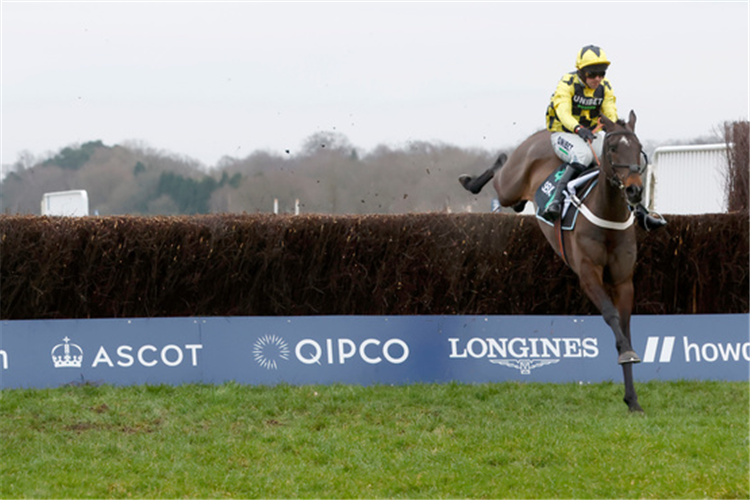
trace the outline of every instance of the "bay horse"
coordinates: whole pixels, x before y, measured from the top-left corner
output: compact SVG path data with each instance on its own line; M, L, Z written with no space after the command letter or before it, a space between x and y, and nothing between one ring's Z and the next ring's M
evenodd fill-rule
M614 334L618 353L618 362L623 368L625 391L624 400L631 412L642 412L633 383L633 364L641 361L631 345L630 319L634 303L633 280L637 251L634 217L628 205L635 205L641 201L643 187L641 177L643 151L635 132L636 114L631 111L627 123L622 120L613 122L605 117L600 117L605 133L597 181L580 207L580 213L572 230L562 232L560 218L553 225L537 217L539 225L548 242L578 276L581 288L595 305ZM491 179L501 205L520 212L527 201L534 201L536 191L562 163L553 150L549 131L543 130L530 136L508 157L502 153L493 166L480 176L474 178L462 176L461 183L468 189L475 193Z

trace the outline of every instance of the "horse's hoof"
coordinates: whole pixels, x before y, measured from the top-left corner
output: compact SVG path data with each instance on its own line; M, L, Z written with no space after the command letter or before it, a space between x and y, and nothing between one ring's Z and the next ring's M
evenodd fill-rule
M660 215L656 214L659 216L647 215L644 220L644 225L646 230L649 231L660 228L666 225L667 221Z
M619 355L618 360L618 364L622 365L625 364L633 364L641 362L641 360L637 354L633 351L628 351Z
M512 207L515 212L519 213L523 212L526 206L527 200L522 200L522 201L516 204Z
M466 174L462 174L458 179L462 186L473 194L478 194L487 181L490 177L486 177L487 173L484 173L485 178L483 180L482 176L476 177L470 176Z
M474 194L478 194L480 192L482 185L478 188L472 184L475 178L466 174L462 174L464 175L459 176L459 181L462 186L467 190Z

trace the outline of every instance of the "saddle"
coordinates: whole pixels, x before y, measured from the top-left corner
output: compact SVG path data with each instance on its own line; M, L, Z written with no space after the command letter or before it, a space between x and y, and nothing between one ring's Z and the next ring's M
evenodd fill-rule
M586 170L577 177L569 182L564 189L564 195L563 210L560 219L561 230L569 231L574 229L579 211L578 207L572 203L572 197L575 196L582 202L589 194L596 183L599 172L599 169L594 167ZM555 224L544 219L541 215L545 207L553 195L557 185L557 181L565 170L566 165L563 164L556 170L552 172L536 191L534 200L537 207L536 218L550 226L554 226Z

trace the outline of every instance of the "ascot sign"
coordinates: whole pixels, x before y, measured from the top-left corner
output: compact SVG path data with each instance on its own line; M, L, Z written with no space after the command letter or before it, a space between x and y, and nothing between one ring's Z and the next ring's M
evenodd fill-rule
M121 345L116 350L117 359L116 364L121 367L130 367L134 365L137 359L138 364L144 367L151 367L156 366L160 362L167 366L172 367L180 365L185 358L184 352L188 351L190 353L189 357L192 361L192 366L198 366L198 361L197 351L203 347L201 344L188 344L184 346L185 351L180 346L173 344L168 344L160 349L150 344L146 344L134 350L134 347L127 345ZM94 369L100 364L104 364L110 367L114 367L113 361L104 346L101 345L91 365Z
M496 382L508 380L550 382L596 382L620 379L612 333L600 317L536 316L318 316L314 317L251 317L12 321L0 321L0 387L54 387L65 384L106 383L119 385L142 384L220 383L231 381L250 384L311 384L315 383L394 384L440 382ZM644 359L634 370L636 381L680 379L747 380L750 361L748 315L693 315L689 316L635 316L633 320L634 346Z

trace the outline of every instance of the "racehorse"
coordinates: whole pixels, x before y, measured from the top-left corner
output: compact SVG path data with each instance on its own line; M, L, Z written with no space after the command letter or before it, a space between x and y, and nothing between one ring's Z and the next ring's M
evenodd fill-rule
M644 154L635 132L636 114L631 111L628 122L621 120L614 122L602 116L601 123L606 133L603 145L596 182L583 202L572 200L577 204L583 217L578 217L572 230L562 231L560 218L553 225L537 217L541 229L548 242L578 276L582 289L596 306L614 334L618 353L618 362L623 368L625 391L624 400L630 411L642 412L633 383L633 364L641 361L631 345L630 320L634 302L633 278L637 251L634 217L628 205L636 206L641 200L643 188L641 177ZM462 176L461 183L468 189L475 193L491 179L501 205L520 212L527 201L534 201L537 190L562 163L553 151L549 131L543 130L528 137L508 158L502 153L491 168L476 178Z

